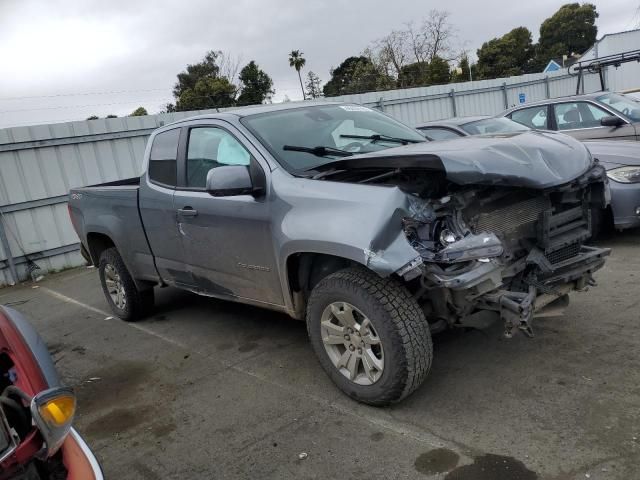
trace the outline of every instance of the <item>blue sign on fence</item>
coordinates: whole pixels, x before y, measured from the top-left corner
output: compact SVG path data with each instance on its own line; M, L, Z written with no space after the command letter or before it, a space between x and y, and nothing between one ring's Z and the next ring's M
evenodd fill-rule
M526 97L525 93L519 93L518 98L519 98L519 102L520 104L524 104L526 101Z

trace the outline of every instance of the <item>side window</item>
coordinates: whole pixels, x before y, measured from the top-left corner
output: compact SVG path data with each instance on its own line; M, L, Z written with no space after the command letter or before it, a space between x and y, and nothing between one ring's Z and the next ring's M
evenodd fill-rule
M459 133L449 129L443 128L422 128L418 130L420 130L423 135L430 140L434 140L435 141L440 140L444 140L462 137L463 135Z
M589 111L592 117L599 122L602 118L612 115L610 113L599 107L590 103L585 103L586 107Z
M177 151L180 133L180 129L179 128L163 132L155 136L151 149L148 169L150 179L155 182L171 186L175 186L177 177L176 168L176 163Z
M587 102L573 102L554 105L554 110L556 122L558 126L558 130L564 130L601 127L600 120L610 114L599 107Z
M222 129L214 127L199 127L190 129L188 146L186 170L187 178L187 187L205 189L207 174L213 168L226 165L250 165L250 154L234 136Z
M547 116L547 104L514 111L509 117L514 121L533 129L547 129L549 128Z

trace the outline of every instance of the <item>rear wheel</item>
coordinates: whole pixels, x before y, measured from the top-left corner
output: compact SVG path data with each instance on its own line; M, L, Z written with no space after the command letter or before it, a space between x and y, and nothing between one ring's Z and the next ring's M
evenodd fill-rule
M417 389L426 377L430 368L432 357L432 343L428 324L419 306L404 287L394 280L381 278L372 272L357 267L340 271L326 277L315 287L310 296L307 308L307 327L312 346L322 366L334 383L348 395L359 401L378 406L400 401Z
M152 308L154 301L153 287L143 290L138 289L133 279L129 273L116 248L108 248L101 253L99 263L99 275L106 300L114 314L125 321L134 321L139 319Z

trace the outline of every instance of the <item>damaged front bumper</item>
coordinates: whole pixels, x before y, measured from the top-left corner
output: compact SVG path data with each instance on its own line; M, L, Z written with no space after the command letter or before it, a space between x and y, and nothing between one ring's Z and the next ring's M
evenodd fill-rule
M423 307L430 323L446 323L452 326L477 326L490 317L503 319L506 337L510 337L517 328L532 337L531 319L535 317L560 313L568 304L568 293L574 290L581 291L594 284L593 273L602 267L611 250L582 244L591 237L591 209L606 206L608 189L602 181L603 169L597 166L571 184L545 192L524 195L518 192L489 192L484 195L473 192L453 198L448 196L445 203L432 202L432 213L427 215L424 208L420 211L421 217L414 215L405 221L405 232L420 255L396 272L407 281L420 281L421 288L417 295L424 300Z
M430 290L448 291L445 296L460 306L461 314L453 323L459 326L477 326L480 318L486 324L487 312L492 312L504 322L504 335L509 338L513 335L514 330L519 330L529 336L533 336L531 320L536 317L561 315L568 304L568 294L572 291L583 291L588 287L596 284L592 274L603 266L606 258L610 253L610 249L582 245L578 254L564 261L554 264L551 268L540 260L541 265L531 269L532 260L538 256L532 254L507 267L498 259L485 259L475 262L462 271L445 271L436 264L426 264L422 262L404 275L414 274L418 271L423 283L436 284ZM526 271L530 271L514 289L510 284L510 280Z
M561 313L568 304L567 294L574 290L581 291L596 284L592 274L604 265L605 259L610 253L610 249L582 246L579 254L574 257L556 265L554 270L545 274L541 272L530 274L525 281L528 286L527 292L504 290L500 289L479 297L476 308L498 312L505 325L505 337L511 337L515 329L519 329L529 336L533 336L531 322L532 318L539 316L547 316L551 313L556 315ZM549 306L561 307L550 313Z

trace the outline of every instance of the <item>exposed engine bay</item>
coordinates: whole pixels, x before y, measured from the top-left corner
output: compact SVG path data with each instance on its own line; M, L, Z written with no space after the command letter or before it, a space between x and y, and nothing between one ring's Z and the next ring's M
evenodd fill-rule
M334 172L333 180L384 185L395 185L408 194L409 207L402 219L403 232L419 256L394 273L403 278L421 304L434 332L452 326L482 327L499 316L505 324L505 336L510 337L518 329L533 337L531 321L534 316L559 315L568 304L568 293L573 290L584 290L595 283L592 274L603 265L609 250L585 245L592 235L591 210L604 208L608 203L608 190L604 169L595 163L587 172L569 183L544 189L494 185L460 185L447 181L443 173L414 169L396 169L384 173L363 169Z

